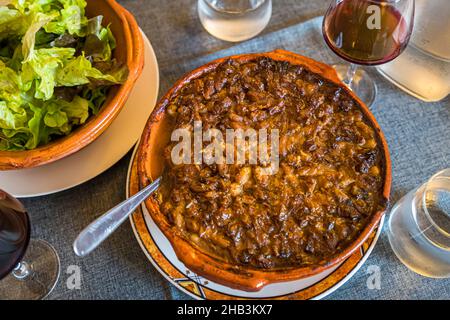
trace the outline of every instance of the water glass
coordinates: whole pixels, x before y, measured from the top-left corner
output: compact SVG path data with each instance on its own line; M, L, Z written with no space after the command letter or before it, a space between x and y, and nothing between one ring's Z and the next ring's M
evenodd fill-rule
M198 0L198 12L200 20L203 26L209 33L215 37L226 41L235 42L243 41L252 38L261 32L267 25L271 17L272 11L272 0Z
M450 278L450 168L436 174L427 182L418 188L413 190L403 197L392 209L388 227L388 236L392 249L403 264L413 271L424 276L435 278Z

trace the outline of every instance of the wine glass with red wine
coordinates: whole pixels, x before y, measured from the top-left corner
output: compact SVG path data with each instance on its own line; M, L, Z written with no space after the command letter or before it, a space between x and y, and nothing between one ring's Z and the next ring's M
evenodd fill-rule
M414 0L333 0L324 18L322 29L325 40L328 45L338 56L350 62L350 65L336 65L335 68L338 75L359 98L369 106L374 102L376 94L376 84L364 70L358 69L357 65L365 65L370 66L383 64L392 60L402 53L409 41L413 26L415 5Z
M35 300L45 298L52 290L56 285L59 275L60 265L59 258L53 247L43 240L30 240L30 219L24 207L20 202L4 191L0 190L0 300L12 299L23 300Z

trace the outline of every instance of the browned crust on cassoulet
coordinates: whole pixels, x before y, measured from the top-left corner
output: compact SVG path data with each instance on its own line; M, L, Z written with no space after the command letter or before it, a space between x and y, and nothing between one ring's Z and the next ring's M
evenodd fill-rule
M330 260L349 246L369 223L374 214L383 210L387 204L383 194L385 172L383 147L376 131L352 96L336 84L301 66L260 56L253 61L239 62L231 59L186 84L171 97L167 109L174 128L187 128L192 131L194 121L201 121L204 129L217 128L225 135L225 129L279 129L280 169L273 175L261 175L264 164L173 164L171 157L171 149L179 142L171 142L165 149L166 167L161 188L157 196L161 211L176 233L216 258L234 264L261 269L295 267L318 265Z

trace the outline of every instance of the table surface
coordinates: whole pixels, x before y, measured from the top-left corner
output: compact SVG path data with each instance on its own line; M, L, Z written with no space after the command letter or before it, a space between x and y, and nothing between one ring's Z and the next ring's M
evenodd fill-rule
M31 214L33 224L32 237L45 239L52 243L58 251L61 261L61 278L49 299L186 299L190 298L166 281L147 260L135 239L129 223L125 223L105 243L89 256L82 259L75 256L71 248L71 244L79 231L95 218L125 198L125 183L130 153L108 171L86 183L70 190L43 197L22 199ZM394 175L392 201L396 201L409 190L425 180L434 172L450 166L450 133L448 124L450 119L449 97L441 103L425 104L407 96L378 76L377 81L383 82L384 93L402 97L401 104L408 103L412 109L396 109L396 101L386 101L376 104L373 110L386 134L391 149ZM169 1L163 0L120 0L119 2L134 14L140 26L152 43L158 59L161 73L160 96L183 71L182 66L174 70L173 65L189 66L208 59L213 53L224 49L233 51L233 44L214 39L202 27L196 14L196 0ZM450 299L450 279L442 280L424 278L411 272L398 261L390 249L384 233L368 261L353 278L327 298L332 299L427 299L431 298ZM295 25L325 13L329 0L273 0L273 15L269 25L259 37L263 42L253 41L249 47L257 49L264 44L277 47L278 38L296 34ZM368 290L368 267L375 265L381 269L381 288L377 290ZM69 266L78 266L81 271L81 287L70 290L68 284L71 275ZM279 47L293 50L298 48L294 45L284 44ZM393 116L386 114L392 107ZM401 141L400 137L409 137Z

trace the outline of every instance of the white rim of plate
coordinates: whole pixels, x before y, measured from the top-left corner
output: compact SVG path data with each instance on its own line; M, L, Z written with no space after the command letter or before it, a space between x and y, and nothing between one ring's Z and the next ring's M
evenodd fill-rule
M374 238L367 250L365 251L363 256L359 261L347 275L331 287L320 294L312 298L311 300L321 300L334 292L347 282L351 278L353 277L366 261L372 252L379 238L382 231L385 219L385 216L383 215L378 226L378 228ZM159 273L167 280L178 289L184 293L197 300L204 300L183 287L172 279L158 264L152 257L143 243L133 221L132 215L130 215L129 219L134 234L139 245L147 258ZM129 187L132 167L137 151L139 142L134 149L133 152L128 169L126 183L126 197L129 198ZM200 286L205 286L204 284L200 283L175 266L172 266L187 278L195 282ZM141 205L142 214L144 215L144 219L148 231L150 229L145 218L146 217L145 210L145 206ZM272 297L273 298L291 294L301 289L299 289L285 294ZM155 237L149 231L151 238L155 243ZM228 293L218 291L219 293L229 296L231 295ZM166 254L161 251L166 259L171 263ZM271 299L271 297L263 298L265 297L260 297L260 299ZM337 266L330 274L336 270L341 266ZM321 281L329 275L326 276L314 283ZM239 298L246 298L245 295ZM253 297L249 297L247 298L256 299ZM148 219L152 219L149 215ZM209 282L213 283L212 281L208 280ZM216 291L216 289L211 289Z

